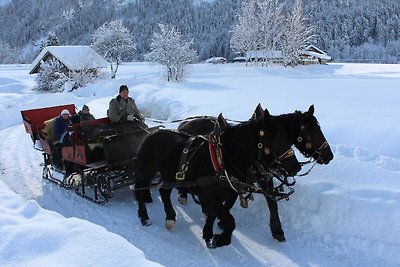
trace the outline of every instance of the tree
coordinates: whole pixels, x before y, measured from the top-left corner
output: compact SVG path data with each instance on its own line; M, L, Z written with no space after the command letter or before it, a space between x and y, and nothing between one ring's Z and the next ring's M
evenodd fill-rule
M40 51L42 51L45 47L50 46L60 46L59 40L58 39L54 32L50 32L47 37L47 39L43 42L41 43L40 47Z
M282 28L284 18L282 10L284 4L280 4L278 0L249 0L243 3L237 24L233 26L232 30L231 47L239 53L244 53L244 52L261 50L264 51L274 51L279 45L280 40L281 42ZM262 52L260 53L253 53L254 57L262 56L263 60L267 60L267 53Z
M124 57L130 55L134 52L135 46L132 40L132 36L128 29L124 27L121 20L116 20L111 22L107 22L97 29L93 35L93 40L92 47L100 54L110 62L111 74L111 78L115 78L118 68Z
M285 18L283 14L283 3L279 3L279 0L264 0L259 3L259 14L258 16L260 28L260 32L259 45L262 49L269 50L276 50L278 46L280 46L282 35L282 31Z
M0 64L6 64L13 63L15 55L15 53L8 43L0 41Z
M52 59L46 62L42 61L41 63L41 67L37 77L35 78L36 84L34 89L38 91L55 92L60 92L64 91L64 86L67 82L71 81L64 72L64 67L62 63L55 59Z
M238 16L238 23L233 26L232 31L232 37L230 43L232 49L239 53L243 53L247 51L254 50L258 50L258 44L257 40L260 28L258 20L256 19L257 9L257 0L250 0L243 3L241 9L240 13Z
M304 49L317 37L314 34L315 28L309 25L307 20L303 14L302 0L295 0L292 10L287 17L286 22L285 29L283 35L283 40L282 44L283 50L284 62L285 66L294 66L298 65L299 60L299 56Z
M157 62L165 66L167 73L167 80L179 82L184 78L187 65L196 61L197 57L197 52L193 49L190 48L192 42L188 42L183 39L180 31L176 28L170 25L159 24L160 31L153 34L150 47L151 52L145 55L145 59L150 61Z

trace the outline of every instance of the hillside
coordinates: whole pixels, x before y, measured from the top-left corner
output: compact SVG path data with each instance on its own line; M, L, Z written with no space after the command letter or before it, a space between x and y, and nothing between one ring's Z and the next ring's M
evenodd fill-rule
M137 49L133 59L143 60L143 55L148 52L150 39L158 23L171 24L180 29L189 41L193 39L195 48L198 52L201 61L213 56L222 56L231 60L235 55L230 46L231 29L236 21L242 0L233 0L190 1L184 0L152 1L141 0L131 1L78 1L14 0L4 2L0 6L0 43L5 42L14 49L17 55L9 63L23 62L30 63L37 53L42 41L52 32L56 35L62 45L82 45L91 43L93 32L105 22L121 19L132 33ZM397 63L400 59L400 2L396 0L373 1L369 0L359 2L338 0L327 1L304 0L304 14L316 29L316 33L319 37L316 44L333 57L334 61ZM291 0L283 1L285 11L291 8ZM0 62L3 55L0 50ZM133 58L125 58L129 61Z

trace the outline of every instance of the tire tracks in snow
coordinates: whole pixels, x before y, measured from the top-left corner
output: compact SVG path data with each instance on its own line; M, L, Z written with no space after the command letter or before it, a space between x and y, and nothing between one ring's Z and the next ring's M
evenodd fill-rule
M34 149L32 142L29 136L25 131L23 125L19 125L0 131L0 166L2 175L1 180L13 191L25 199L31 199L42 195L42 180L41 176L42 172L40 152Z

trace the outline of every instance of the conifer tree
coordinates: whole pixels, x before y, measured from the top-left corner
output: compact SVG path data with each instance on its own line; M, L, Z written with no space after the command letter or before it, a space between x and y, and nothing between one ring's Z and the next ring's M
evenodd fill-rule
M36 78L35 77L36 84L34 89L38 91L53 92L60 92L64 91L64 85L70 80L64 72L65 68L62 63L55 59L52 59L46 62L42 61L41 63L41 67Z

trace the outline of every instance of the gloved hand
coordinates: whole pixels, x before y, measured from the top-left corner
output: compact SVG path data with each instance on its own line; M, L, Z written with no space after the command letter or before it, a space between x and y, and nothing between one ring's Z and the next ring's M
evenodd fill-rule
M127 121L135 121L136 119L134 115L132 114L127 116Z

